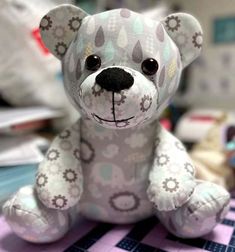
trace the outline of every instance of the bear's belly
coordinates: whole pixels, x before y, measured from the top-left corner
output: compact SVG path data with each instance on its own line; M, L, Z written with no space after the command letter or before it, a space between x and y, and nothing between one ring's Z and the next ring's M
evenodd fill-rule
M84 178L83 194L79 202L79 206L81 214L90 219L115 223L131 223L148 217L153 215L153 206L148 200L146 192L148 185L148 177L152 162L155 128L150 125L137 130L126 129L116 131L102 128L98 126L83 124L81 130L82 134L81 145L81 151L82 167Z
M146 194L147 184L147 180L140 182L135 182L135 180L130 181L124 180L110 184L106 183L106 181L99 181L99 178L95 179L85 180L85 181L83 194L79 204L80 213L84 216L90 219L107 222L116 223L120 223L124 224L131 223L138 221L153 215L153 206L148 199Z

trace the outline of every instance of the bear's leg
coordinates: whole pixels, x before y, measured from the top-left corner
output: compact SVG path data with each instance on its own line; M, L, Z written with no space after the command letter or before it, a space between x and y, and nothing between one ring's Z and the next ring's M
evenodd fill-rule
M69 210L63 211L58 210L50 209L44 206L37 197L33 186L25 186L18 191L15 195L4 204L3 209L3 213L6 220L16 234L24 240L36 243L43 243L52 242L57 240L63 237L70 228L71 220L72 219L70 215Z
M188 202L187 202L181 207L175 210L168 212L163 212L157 211L157 215L159 219L165 226L170 232L179 237L186 238L194 238L202 236L210 232L216 225L219 222L224 218L229 208L229 204L230 196L228 192L220 186L217 185L210 182L197 181L197 185L193 193Z

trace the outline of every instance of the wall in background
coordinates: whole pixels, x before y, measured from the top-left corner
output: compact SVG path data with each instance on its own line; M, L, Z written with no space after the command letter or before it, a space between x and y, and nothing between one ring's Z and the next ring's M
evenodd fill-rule
M167 2L171 5L177 5L181 7L183 11L190 13L199 19L204 31L204 42L202 56L194 63L190 66L190 77L187 84L188 85L186 93L183 95L179 95L176 100L177 103L186 104L198 107L221 107L231 109L235 109L235 76L234 72L235 68L235 41L231 41L234 37L235 29L233 20L235 19L235 2L230 0L209 0L205 1L205 0L190 1L186 0L168 0ZM218 19L221 25L225 27L221 29L226 37L227 42L221 43L214 43L215 21L217 19L217 29L218 27ZM228 20L225 19L230 18L230 24ZM230 37L230 43L228 41Z

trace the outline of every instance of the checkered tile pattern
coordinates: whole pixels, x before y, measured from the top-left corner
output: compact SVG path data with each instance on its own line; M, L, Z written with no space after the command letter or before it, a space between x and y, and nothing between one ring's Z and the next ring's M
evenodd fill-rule
M221 224L218 225L212 233L201 238L195 239L180 239L167 232L165 228L160 224L157 218L153 217L133 225L120 226L109 224L99 224L63 252L123 252L127 251L136 252L184 252L188 251L193 252L201 252L205 251L218 252L235 252L235 196L232 197L230 210L226 217Z

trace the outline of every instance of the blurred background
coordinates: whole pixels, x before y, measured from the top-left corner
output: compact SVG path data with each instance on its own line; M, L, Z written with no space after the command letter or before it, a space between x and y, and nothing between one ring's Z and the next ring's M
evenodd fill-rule
M220 1L216 0L205 1L201 0L144 0L79 0L75 1L51 0L1 0L0 5L0 145L0 205L12 193L25 184L33 183L37 165L41 160L53 136L79 117L78 113L73 109L64 93L60 62L47 51L40 38L38 27L40 19L51 8L62 3L72 3L79 6L91 14L111 9L124 7L135 11L142 12L152 18L160 20L167 15L174 12L186 12L195 16L201 23L204 33L204 43L201 56L183 72L179 89L173 101L163 114L161 118L161 123L183 141L187 147L196 165L198 178L213 181L229 189L233 188L235 184L235 114L235 5L233 1L229 0Z

